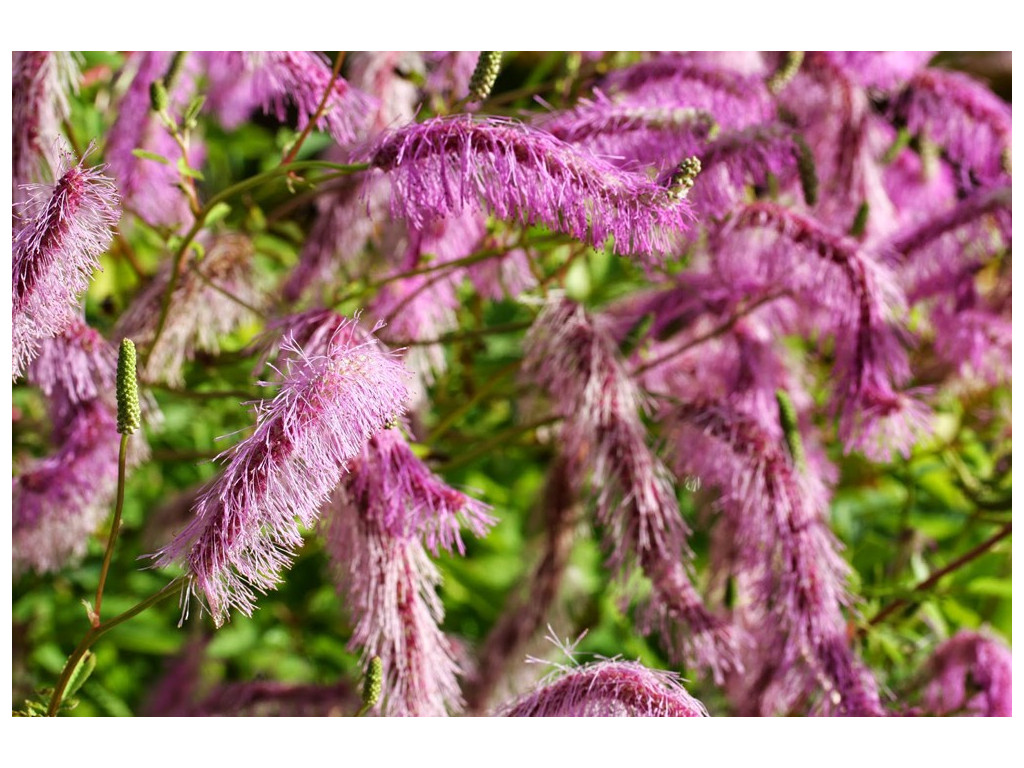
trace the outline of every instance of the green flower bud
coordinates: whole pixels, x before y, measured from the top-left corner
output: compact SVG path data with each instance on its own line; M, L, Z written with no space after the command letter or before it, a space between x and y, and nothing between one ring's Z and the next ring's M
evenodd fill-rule
M810 206L816 205L818 198L818 181L814 156L804 137L796 133L795 140L798 148L797 167L805 202Z
M383 670L382 661L379 656L374 656L371 660L365 677L362 695L363 706L360 711L364 713L368 711L377 704L380 699L382 691L382 684Z
M121 341L118 359L116 383L117 411L117 431L122 434L133 434L141 425L141 413L138 389L136 363L136 349L132 340L126 338Z
M668 190L670 196L677 200L685 199L692 188L701 170L701 163L698 157L692 156L681 162L670 180Z
M806 467L806 460L795 408L786 390L778 389L775 394L779 410L780 423L787 446L794 465L801 471Z
M804 59L804 51L786 51L783 60L779 67L767 80L767 87L774 94L780 93L796 75Z
M165 113L168 108L169 104L169 96L164 82L160 79L155 79L150 86L151 109L159 114Z
M469 84L469 100L474 101L483 101L490 95L500 71L502 52L498 51L481 51Z

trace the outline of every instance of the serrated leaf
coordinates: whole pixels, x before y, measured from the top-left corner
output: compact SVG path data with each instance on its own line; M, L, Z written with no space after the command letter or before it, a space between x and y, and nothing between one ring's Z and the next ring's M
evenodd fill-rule
M90 651L87 651L80 660L70 678L65 691L65 698L73 696L89 678L96 666L96 655Z
M170 165L170 160L164 156L139 148L132 150L132 154L137 158L155 161L165 165Z

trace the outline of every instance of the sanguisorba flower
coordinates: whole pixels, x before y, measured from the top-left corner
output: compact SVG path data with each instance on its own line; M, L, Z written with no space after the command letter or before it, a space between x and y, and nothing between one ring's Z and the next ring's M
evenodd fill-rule
M650 669L636 662L606 660L576 668L570 668L555 680L550 681L505 707L501 714L511 717L707 717L708 713L702 703L687 692L674 673Z
M14 237L12 251L12 282L13 380L19 378L37 353L40 340L58 335L73 322L79 295L85 290L94 271L99 265L98 259L111 242L113 229L120 217L119 198L114 183L103 174L101 168L87 168L82 161L74 165L70 155L64 154L61 159L57 181L54 186L42 185L32 188L31 198L22 207L21 218L25 221Z
M233 606L248 616L255 609L256 594L273 588L301 540L301 526L312 526L320 509L346 470L346 461L358 455L366 441L403 412L408 395L406 384L407 372L398 360L379 351L374 340L355 335L354 321L347 322L330 337L326 354L308 355L287 339L282 346L288 356L279 393L270 401L259 404L255 432L224 455L228 465L197 500L194 521L155 557L163 566L183 559L188 570L190 594L202 593L216 623L222 624Z
M420 229L432 220L468 209L484 208L499 218L530 224L540 223L597 246L614 236L616 253L646 256L667 251L671 245L671 234L687 230L693 217L687 203L672 196L667 189L638 174L623 171L585 150L566 143L541 130L506 119L458 116L409 125L383 135L369 152L368 161L387 175L393 191L392 210Z
M925 690L923 703L928 713L936 715L965 714L975 716L1012 717L1012 655L1010 649L1001 642L983 633L962 630L937 648L929 663L929 670L932 676Z

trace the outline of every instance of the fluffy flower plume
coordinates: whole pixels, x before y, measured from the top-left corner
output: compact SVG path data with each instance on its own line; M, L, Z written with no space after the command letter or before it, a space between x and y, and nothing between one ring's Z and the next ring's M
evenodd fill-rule
M386 173L392 185L394 213L409 219L418 230L437 217L483 207L500 218L531 224L539 222L597 246L613 235L617 253L647 255L666 252L670 245L670 233L686 231L692 217L687 203L673 199L666 189L640 176L617 169L609 163L537 129L499 118L479 120L463 116L433 119L385 134L369 153L369 163Z
M917 72L924 68L936 52L930 51L824 51L813 53L808 66L815 66L817 59L826 61L843 72L847 77L864 87L882 90L890 90L904 83Z
M767 121L772 117L773 107L763 79L755 75L747 75L717 67L686 54L668 54L610 73L604 83L614 100L627 99L631 103L661 104L673 103L679 107L690 107L709 112L716 122L724 128L740 128Z
M836 388L839 399L841 437L849 449L860 449L873 458L887 458L894 449L906 453L927 418L923 406L894 388L906 380L909 370L897 320L903 300L890 270L852 239L839 236L815 220L770 203L759 203L742 208L721 233L715 252L718 267L742 281L754 276L789 293L807 306L821 309L816 324L835 337Z
M24 185L50 180L59 164L57 152L60 122L68 117L69 109L67 92L77 85L77 67L71 55L63 52L35 51L14 51L12 65L12 200L17 204L26 200Z
M624 368L611 337L575 303L562 299L549 303L528 334L525 372L553 398L556 412L567 421L561 432L571 469L578 478L590 472L592 486L597 490L597 517L604 527L609 567L628 573L636 562L651 582L652 592L641 621L646 627L657 625L676 656L713 667L717 674L732 665L731 636L722 622L708 612L690 580L683 559L686 554L687 529L680 513L670 473L647 445L646 432L639 417L646 402Z
M708 145L701 155L702 171L689 198L698 214L708 213L718 217L724 216L735 204L745 198L751 185L766 186L772 177L782 190L799 180L804 199L813 205L817 182L812 156L804 143L791 131L775 124L724 133Z
M14 237L12 259L13 380L19 378L37 353L40 340L58 335L73 322L79 296L87 287L93 272L99 265L99 257L111 243L113 228L119 220L119 199L113 183L96 168L87 168L83 162L73 165L70 155L63 155L58 180L52 188L44 185L34 188L32 197L22 208L23 225Z
M118 439L115 414L100 400L91 400L73 409L56 435L60 446L54 454L30 465L13 479L12 502L13 523L12 544L14 570L17 574L29 568L39 572L54 571L64 566L68 560L83 555L90 535L109 512L117 480L118 466Z
M895 108L897 114L906 120L908 129L941 146L952 161L960 166L965 174L972 174L975 185L990 186L1008 181L1012 138L1011 108L979 82L964 74L928 68L911 79Z
M210 82L210 106L219 113L226 127L237 127L257 105L283 123L288 119L290 107L297 113L297 129L303 130L316 115L324 94L330 91L325 110L316 120L316 129L328 131L339 144L349 144L359 136L369 120L375 100L352 87L340 76L332 81L332 66L322 54L304 51L273 51L252 53L232 52L212 52L205 55Z
M957 714L991 717L1012 717L1012 657L1010 649L1001 642L983 634L964 630L942 644L937 648L927 667L932 677L924 693L923 705L929 714L941 716Z
M263 295L256 285L252 259L252 244L246 236L232 234L219 237L212 242L201 260L189 256L185 270L176 282L164 327L156 346L150 349L142 378L151 381L163 381L178 386L183 385L183 365L194 356L196 350L218 352L219 339L253 317L250 307L257 307L263 302ZM160 318L164 298L174 264L166 260L158 273L121 316L114 331L114 337L129 337L147 349L152 344Z
M575 668L565 669L558 679L547 683L504 708L500 714L511 717L705 717L709 715L703 704L687 692L676 675L670 672L650 669L636 662L606 660Z
M753 684L740 694L748 706L762 705L759 714L770 714L781 709L779 697L791 702L797 695L812 695L824 685L823 710L849 715L882 715L875 682L845 642L845 621L840 608L847 598L844 582L848 568L838 554L838 545L826 525L827 494L819 476L798 470L791 449L788 455L781 436L774 436L752 418L725 405L705 402L676 407L668 417L673 426L671 439L679 473L693 476L721 489L719 504L726 516L731 561L720 566L739 578L740 588L751 592L736 601L751 613L747 621L758 647L770 648L769 663L746 670Z
M718 129L710 113L691 107L679 106L673 103L655 104L612 101L601 92L596 92L592 100L583 100L571 111L551 114L538 125L562 141L584 146L594 153L624 168L653 165L662 170L675 165L695 152Z
M28 372L29 381L39 387L51 402L66 403L71 406L98 398L110 399L114 391L114 383L118 352L96 330L76 318L61 335L41 342L39 355L32 363Z
M336 565L340 585L355 623L350 645L362 649L365 663L375 656L381 659L383 671L383 695L382 712L387 716L443 716L462 708L457 677L460 671L452 645L440 629L444 609L436 590L440 577L418 537L396 537L387 531L372 509L364 510L344 485L338 491L328 512L327 547ZM365 466L364 472L377 471Z
M301 526L312 526L323 503L342 478L347 461L357 456L371 436L402 413L407 396L404 367L390 356L379 353L373 341L356 341L353 320L331 335L325 355L309 355L287 339L282 346L289 356L282 386L273 400L259 404L255 432L224 455L227 466L198 499L193 522L157 555L160 565L183 560L188 571L190 593L202 593L215 622L222 623L234 607L249 616L255 607L256 594L273 588L301 540Z

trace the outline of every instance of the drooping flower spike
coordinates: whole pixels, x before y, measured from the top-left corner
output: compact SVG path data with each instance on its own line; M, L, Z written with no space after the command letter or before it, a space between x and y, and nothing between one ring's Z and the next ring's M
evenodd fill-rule
M384 172L392 185L392 210L420 230L436 218L482 207L500 218L527 224L540 223L598 247L613 236L617 254L648 256L670 250L673 234L688 230L692 217L689 206L643 176L622 171L591 154L559 140L545 132L506 119L458 117L432 119L384 134L368 154L370 165Z
M12 66L12 199L15 204L23 203L27 197L24 186L51 180L59 163L59 133L61 121L68 117L69 109L67 92L77 87L78 74L76 62L70 53L47 51L14 51ZM14 223L16 230L19 222L16 216Z
M677 473L696 477L722 491L717 502L727 519L731 560L718 566L737 579L741 593L737 601L758 647L769 650L747 655L751 661L763 657L765 662L751 665L746 676L755 681L739 695L762 714L775 714L778 704L767 691L776 687L785 700L797 695L814 695L824 683L826 694L819 703L824 711L852 715L883 715L875 682L845 640L846 623L840 607L848 601L845 585L847 570L825 518L829 498L820 477L798 466L797 457L803 455L793 413L784 408L780 421L789 431L776 437L751 417L725 404L705 401L676 406L666 414Z
M211 483L196 504L194 521L156 556L161 566L183 560L188 571L190 593L202 594L217 625L224 622L232 607L249 616L255 607L256 594L273 588L301 540L301 527L313 525L321 507L346 471L346 462L357 456L368 439L403 413L407 396L405 368L391 356L379 352L374 341L355 336L355 321L346 322L329 337L326 354L309 355L287 338L281 346L288 357L280 390L272 400L258 405L255 432L224 455L225 471Z
M726 279L758 279L776 288L784 288L808 307L821 309L811 323L835 338L835 375L840 421L840 437L849 449L860 449L873 458L887 458L894 450L907 454L918 432L925 426L927 412L918 401L897 389L910 376L900 319L904 300L892 274L882 260L850 238L840 236L816 220L772 203L758 203L741 208L719 233L714 248L716 265Z
M555 299L544 309L527 336L524 373L543 388L552 399L555 412L564 419L562 437L570 469L580 486L588 475L596 496L597 518L604 528L609 567L628 576L637 565L651 581L651 596L641 611L641 625L645 630L658 629L675 657L710 667L717 676L734 664L734 638L725 623L706 609L687 572L687 528L680 514L671 474L647 444L646 431L640 419L646 401L625 368L608 333L578 305L566 299Z
M924 693L923 704L928 714L939 716L958 714L991 717L1012 717L1012 657L1010 649L998 640L984 633L962 630L937 648L927 667L930 678Z
M243 235L227 234L208 241L203 259L187 256L184 270L177 280L160 338L152 346L161 314L164 299L174 264L166 260L150 283L139 293L119 318L114 330L114 337L129 337L148 349L143 375L147 381L163 381L176 386L184 385L184 363L193 358L197 350L218 352L221 337L254 317L253 309L258 309L265 297L256 282L257 275L252 263L253 249L251 241Z
M906 121L909 130L942 147L952 161L960 166L964 176L962 183L968 188L975 186L990 187L1008 182L1011 162L1012 132L1012 116L1010 106L982 84L964 74L929 67L911 78L894 107L895 114Z
M41 185L33 188L31 197L20 210L23 224L14 236L12 262L13 380L20 378L28 364L36 356L40 341L58 335L75 321L78 300L99 264L99 257L111 243L113 229L120 218L119 199L114 183L102 173L103 169L86 167L84 159L76 164L69 154L62 154L58 177L54 186Z

